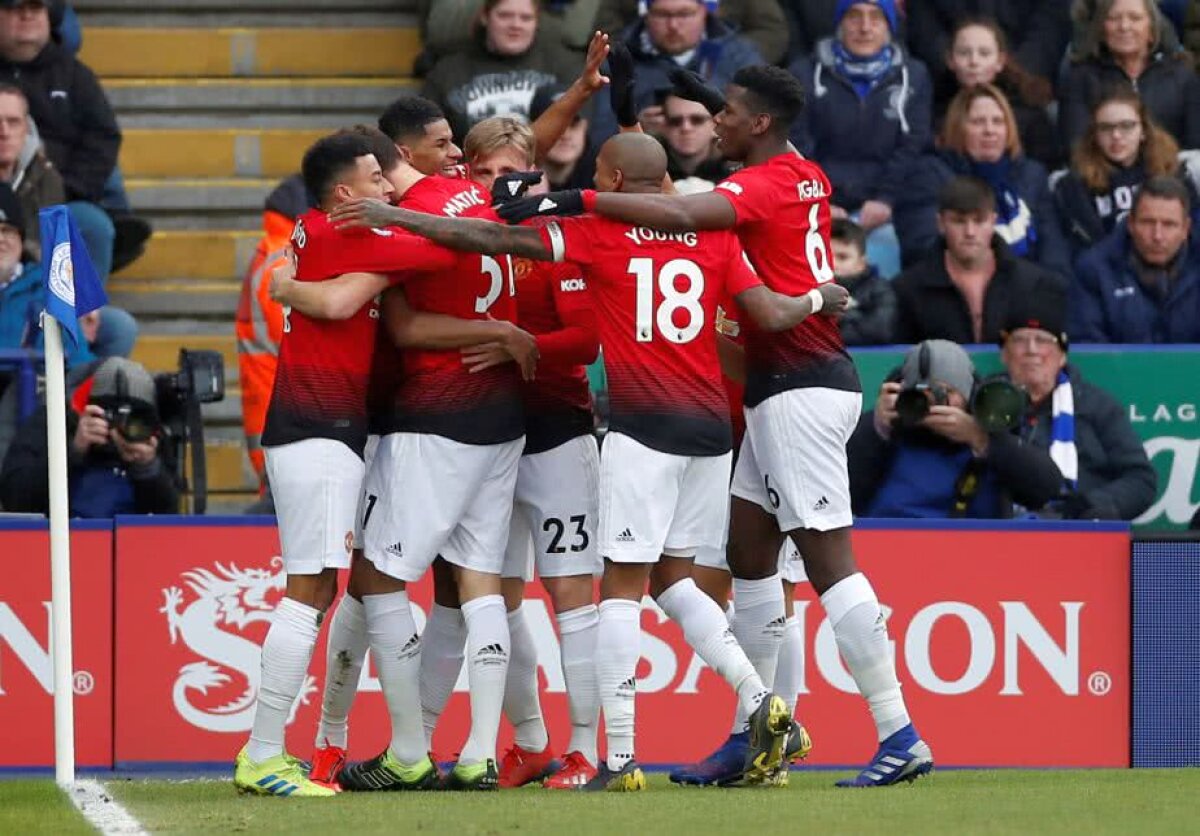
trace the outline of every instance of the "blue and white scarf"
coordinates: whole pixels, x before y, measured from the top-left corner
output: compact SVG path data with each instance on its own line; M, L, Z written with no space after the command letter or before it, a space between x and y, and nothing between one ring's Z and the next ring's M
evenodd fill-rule
M865 98L870 91L889 71L893 67L894 50L891 44L886 45L874 56L862 57L852 54L839 40L834 39L831 45L835 68L838 74L849 80L860 98Z
M1033 257L1038 237L1035 221L1030 208L1015 189L1012 178L1013 160L1007 154L994 163L971 161L971 172L985 181L992 187L996 200L996 232L1017 257Z
M1051 442L1048 453L1061 472L1068 489L1072 491L1076 488L1078 480L1078 456L1075 441L1075 423L1073 389L1068 372L1065 368L1059 371L1055 388L1052 394Z

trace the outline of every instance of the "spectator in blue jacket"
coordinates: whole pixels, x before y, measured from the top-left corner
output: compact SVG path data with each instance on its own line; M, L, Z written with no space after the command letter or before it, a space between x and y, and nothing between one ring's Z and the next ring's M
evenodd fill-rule
M647 0L640 4L642 18L626 29L619 38L629 49L634 59L636 70L635 95L640 124L648 132L660 134L665 123L658 96L672 88L670 71L680 68L698 73L713 87L720 89L730 82L735 72L745 66L765 63L756 47L716 15L717 2L713 0ZM590 131L593 147L598 147L618 129L611 106L609 90L605 88L596 95L595 116Z
M1014 255L1031 260L1066 277L1070 274L1070 253L1054 214L1054 203L1044 166L1024 156L1016 120L1005 95L993 85L982 84L960 91L951 102L942 131L938 150L922 157L913 166L895 210L894 222L901 244L903 260L907 267L924 256L937 240L937 197L943 185L956 176L971 175L988 182L996 197L996 231Z
M820 41L812 57L799 60L791 69L804 85L809 102L791 137L799 149L822 165L834 186L834 212L839 216L849 215L868 232L868 259L886 279L899 273L899 244L891 224L892 210L903 187L907 172L932 141L932 88L925 65L909 56L896 38L898 22L895 0L839 0L835 13L836 37Z
M1148 179L1141 185L1128 220L1097 246L1085 252L1078 261L1070 299L1069 334L1074 342L1131 343L1200 343L1200 237L1191 234L1190 197L1187 188L1175 177L1161 176Z

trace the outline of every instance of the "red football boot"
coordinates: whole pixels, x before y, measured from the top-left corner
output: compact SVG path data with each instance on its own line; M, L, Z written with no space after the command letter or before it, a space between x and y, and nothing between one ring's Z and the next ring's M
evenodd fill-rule
M514 744L505 754L502 760L499 773L499 787L503 789L520 787L533 782L541 780L558 771L561 763L553 756L549 744L541 753L530 752Z
M598 770L579 751L572 751L564 756L562 768L546 779L543 785L549 789L582 790L585 785L598 774Z

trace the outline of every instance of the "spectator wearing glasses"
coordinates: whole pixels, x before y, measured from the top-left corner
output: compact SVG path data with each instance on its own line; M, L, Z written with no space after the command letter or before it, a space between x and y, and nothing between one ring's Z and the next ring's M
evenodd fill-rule
M720 4L712 3L717 9L721 20L754 45L766 61L773 64L778 63L784 58L789 42L788 21L781 3L776 0L721 0ZM595 20L596 27L615 36L636 20L640 13L639 8L646 0L600 0ZM815 0L788 0L792 2L811 3Z
M664 126L663 110L657 99L659 91L672 89L671 71L682 69L697 73L712 87L722 89L743 66L763 63L762 56L754 45L716 15L718 4L715 0L646 0L638 4L641 17L618 36L632 54L635 68L634 99L640 124L647 132L660 134ZM595 118L590 131L593 144L597 147L617 131L616 117L612 111L610 91L606 87L596 95Z
M1154 0L1098 0L1086 37L1072 57L1072 63L1060 86L1060 129L1066 143L1073 144L1085 135L1094 107L1107 92L1118 85L1135 88L1153 119L1172 135L1182 148L1200 148L1200 83L1189 54L1179 46Z
M833 212L840 217L850 217L866 230L868 258L886 279L900 272L899 247L891 216L910 168L931 143L932 87L924 64L908 56L896 37L899 16L893 0L839 0L835 11L836 37L819 42L813 58L801 60L790 68L804 86L808 101L791 139L803 153L821 163L833 185Z
M1150 117L1142 100L1129 88L1119 88L1100 100L1094 110L1086 133L1073 149L1071 169L1053 175L1052 186L1059 221L1074 258L1112 233L1119 222L1127 217L1141 184L1150 176L1179 175L1191 193L1193 218L1200 207L1196 185L1200 177L1200 152L1180 152L1176 141Z
M674 95L666 95L662 104L665 120L665 128L661 137L668 159L668 177L677 182L692 179L714 185L732 173L732 167L716 149L713 117L702 104Z

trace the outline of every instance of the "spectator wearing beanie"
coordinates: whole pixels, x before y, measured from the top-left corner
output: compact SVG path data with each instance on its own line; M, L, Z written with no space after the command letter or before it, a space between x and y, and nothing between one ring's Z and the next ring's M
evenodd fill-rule
M1001 357L1010 380L1026 392L1030 403L1020 427L1021 437L1030 445L1047 451L1062 475L1062 495L1048 506L1049 514L1070 519L1133 520L1153 504L1158 479L1142 444L1134 432L1126 408L1107 392L1084 379L1079 369L1069 362L1066 327L1066 296L1060 292L1046 292L1021 298L1011 309L1000 338Z
M712 87L723 89L737 71L745 66L764 63L762 56L754 45L716 15L718 4L715 0L645 0L639 3L640 18L617 36L628 48L634 60L636 72L634 97L641 125L648 132L659 134L663 126L662 107L657 103L660 92L671 89L670 73L678 68L698 73ZM611 105L610 91L605 87L595 97L595 115L590 132L593 146L598 147L618 130Z
M894 0L839 0L835 12L836 36L819 42L814 56L795 63L791 69L805 87L808 102L791 138L801 151L822 165L834 186L833 202L835 213L849 215L867 231L867 257L886 279L899 273L899 244L890 220L909 169L931 144L932 88L925 65L908 56L896 37L898 18Z

